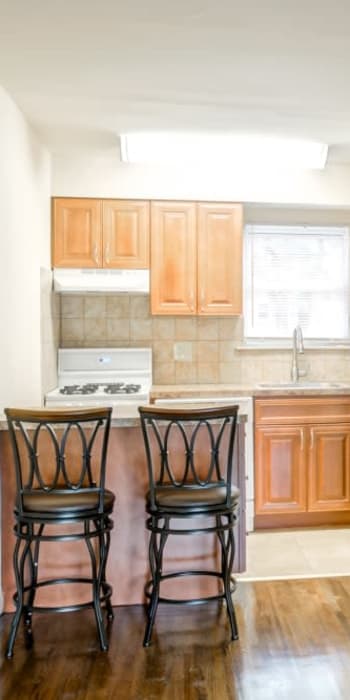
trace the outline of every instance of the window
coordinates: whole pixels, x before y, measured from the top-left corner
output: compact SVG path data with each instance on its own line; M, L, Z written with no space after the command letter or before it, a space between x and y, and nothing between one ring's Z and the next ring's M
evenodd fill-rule
M296 325L300 325L303 331L304 337L316 339L349 339L349 259L348 245L349 233L347 227L294 226L250 225L245 228L245 304L244 321L246 338L290 338Z

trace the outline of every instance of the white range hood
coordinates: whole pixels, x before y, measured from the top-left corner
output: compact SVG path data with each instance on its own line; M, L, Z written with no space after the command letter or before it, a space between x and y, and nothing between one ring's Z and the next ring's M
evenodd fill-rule
M149 294L149 270L145 269L85 269L55 268L53 272L54 291L61 293L136 293Z

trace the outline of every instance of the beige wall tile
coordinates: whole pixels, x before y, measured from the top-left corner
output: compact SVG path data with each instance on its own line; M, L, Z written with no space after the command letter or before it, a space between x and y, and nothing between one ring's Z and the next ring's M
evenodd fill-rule
M106 313L107 317L120 318L124 319L128 319L130 314L130 298L128 294L122 294L118 295L106 295Z
M63 318L78 318L84 316L84 297L79 295L62 295L61 302L61 313Z
M177 384L182 384L197 383L197 367L195 363L181 362L175 362L175 379Z
M42 278L42 341L45 346L80 347L116 347L152 345L154 358L154 380L158 383L205 383L209 382L232 383L256 383L262 381L290 381L291 351L238 351L235 347L242 342L243 322L242 317L216 318L192 317L150 317L149 312L149 297L142 295L49 295L47 290L51 289L51 277ZM312 380L350 380L350 352L344 351L306 350L305 354L298 357L300 368L307 368L307 379ZM174 342L191 342L193 362L173 361ZM52 359L50 366L44 365L45 377L51 377L54 364Z
M84 301L84 315L86 319L90 318L97 319L105 318L106 314L106 296L102 295L86 295Z
M217 318L207 318L199 317L197 323L197 336L198 340L217 340L219 336L219 323Z
M197 383L217 383L219 380L219 365L216 363L197 363Z
M106 323L107 341L114 341L119 343L123 341L129 341L130 335L130 324L128 319L106 318Z
M175 384L175 363L158 363L154 364L153 375L153 382L156 384Z
M220 340L219 343L219 358L221 362L232 362L234 358L235 350L235 345L236 345L235 341L229 340Z
M175 336L176 340L195 340L197 337L197 320L194 318L175 318Z
M242 316L237 316L239 317L234 317L234 333L233 338L236 339L241 342L244 336L244 320Z
M231 362L220 362L219 367L219 382L227 384L237 384L241 383L241 364L240 360L235 360Z
M148 319L150 315L150 300L149 295L130 295L130 318L133 319L137 318L142 319Z
M212 341L198 341L195 348L196 354L196 358L197 362L201 362L208 363L218 362L219 358L219 351L218 342Z
M152 320L131 319L130 324L130 340L143 340L152 341Z
M154 317L152 322L153 330L153 340L171 340L175 338L175 318L164 318Z
M160 343L153 343L153 360L155 364L160 363L170 363L174 361L173 354L173 341L163 341Z
M84 343L85 347L89 347L90 343L93 347L98 346L103 347L106 337L106 318L84 318Z
M240 330L239 318L238 320L237 317L231 317L227 318L220 318L218 321L218 332L220 340L231 340L237 338L237 327L238 325Z
M72 342L72 341L76 342L78 346L84 343L84 318L62 318L61 323L61 334L62 342L65 343L68 341Z

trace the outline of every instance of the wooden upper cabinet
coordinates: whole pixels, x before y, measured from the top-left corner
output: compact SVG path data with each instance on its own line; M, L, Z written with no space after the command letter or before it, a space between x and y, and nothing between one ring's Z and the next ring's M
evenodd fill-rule
M149 202L129 200L105 200L85 198L55 198L53 204L53 240L52 261L53 267L90 268L149 268Z
M197 265L196 246L196 207L195 203L171 202L151 202L151 310L153 314L171 314L192 315L196 313L196 269Z
M145 201L119 200L104 200L102 217L103 227L103 268L149 268L149 202Z
M102 263L101 247L102 243L101 220L101 201L96 199L86 199L60 198L53 201L53 229L52 258L54 267L78 267L92 268L101 267Z
M153 314L206 315L236 315L242 312L242 207L238 204L230 204L171 202L151 202L151 309Z
M199 203L198 211L198 313L205 315L235 315L242 313L242 206L238 204L229 204Z

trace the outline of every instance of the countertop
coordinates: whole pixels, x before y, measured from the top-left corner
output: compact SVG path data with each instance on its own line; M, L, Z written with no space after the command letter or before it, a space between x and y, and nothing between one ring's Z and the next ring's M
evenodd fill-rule
M290 383L266 382L266 387L259 384L215 384L171 385L153 385L151 389L150 400L173 398L188 398L192 397L196 398L231 397L247 396L260 397L264 397L281 395L285 396L306 395L312 396L325 395L350 395L350 382L335 381L333 382L314 382L294 384Z
M257 384L199 384L173 385L153 385L150 394L150 403L158 399L206 398L209 400L215 397L248 397L293 396L300 395L311 396L350 395L350 382L335 381L333 382L314 382L295 384L284 383L264 386ZM139 427L139 418L136 406L134 409L118 408L112 418L112 427ZM0 430L7 430L7 425L4 414L0 414Z

